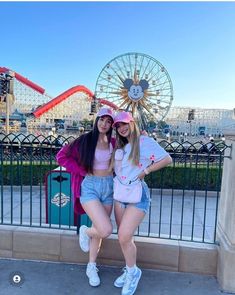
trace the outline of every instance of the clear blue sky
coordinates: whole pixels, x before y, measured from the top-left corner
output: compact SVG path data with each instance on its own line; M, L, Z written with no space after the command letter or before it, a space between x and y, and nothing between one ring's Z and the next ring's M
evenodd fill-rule
M145 53L153 57L165 66L172 80L174 91L173 105L212 108L226 108L231 109L235 107L235 2L0 2L0 25L1 31L0 66L4 66L16 71L46 89L46 92L54 97L71 87L77 85L84 85L94 91L97 78L104 65L116 56L129 52L136 52Z

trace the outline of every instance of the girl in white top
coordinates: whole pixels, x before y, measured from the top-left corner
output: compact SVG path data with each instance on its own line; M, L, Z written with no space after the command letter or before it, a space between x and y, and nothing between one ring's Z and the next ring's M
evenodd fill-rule
M145 175L158 170L166 166L172 162L170 155L153 139L147 136L140 135L139 130L132 116L129 112L120 112L114 119L113 127L116 127L116 145L114 153L114 166L116 177L124 184L130 184L138 178L142 180L142 194L141 201L137 203L123 203L115 200L114 208L116 221L118 228L118 238L125 260L126 266L122 275L115 280L114 285L117 287L122 287L122 295L130 295L134 294L138 284L142 272L136 265L136 256L137 250L133 238L135 231L143 219L150 206L150 197L149 190L146 183L143 180Z

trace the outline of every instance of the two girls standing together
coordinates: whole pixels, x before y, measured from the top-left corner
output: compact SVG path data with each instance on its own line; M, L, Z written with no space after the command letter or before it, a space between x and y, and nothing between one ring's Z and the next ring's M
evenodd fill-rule
M72 174L72 187L74 195L74 204L76 212L80 213L84 210L92 222L92 226L88 228L85 224L81 226L79 232L79 241L81 249L85 252L89 252L89 261L87 265L86 272L91 286L96 286L100 285L100 279L98 275L98 270L96 266L96 259L98 254L102 239L108 237L112 232L112 225L110 217L114 204L114 212L118 230L118 238L125 261L124 273L114 281L114 286L122 288L122 295L130 295L134 294L142 274L141 269L137 267L136 263L137 251L133 238L136 230L140 224L148 210L150 205L150 196L148 187L144 180L145 175L162 168L171 163L171 158L167 152L154 140L147 136L141 135L137 125L132 116L129 112L119 112L115 117L111 109L103 108L98 113L94 126L92 131L82 135L76 139L69 145L64 146L57 155L57 162ZM113 191L113 170L115 174L115 179L127 186L131 186L135 182L141 182L141 191L140 200L134 203L127 200L114 200L112 196L118 194L119 187L115 185L115 191ZM111 137L113 127L116 129L116 140Z

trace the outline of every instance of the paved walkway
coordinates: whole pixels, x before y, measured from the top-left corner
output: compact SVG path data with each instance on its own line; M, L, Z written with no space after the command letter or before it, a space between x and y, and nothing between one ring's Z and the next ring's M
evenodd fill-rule
M29 261L21 260L1 259L0 262L0 294L5 295L93 295L109 294L116 295L121 294L121 289L116 288L112 285L114 280L120 273L120 268L112 267L99 267L99 272L102 282L100 286L95 288L89 286L85 273L85 265L58 263ZM135 295L210 295L233 294L220 292L219 286L216 280L213 276L207 276L184 273L178 273L166 271L148 270L144 269L142 277ZM18 275L22 277L22 283L13 283L13 275L17 281Z

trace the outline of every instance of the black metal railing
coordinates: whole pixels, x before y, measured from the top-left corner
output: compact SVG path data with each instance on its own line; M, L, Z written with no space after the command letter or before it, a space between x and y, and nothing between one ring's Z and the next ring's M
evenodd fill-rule
M142 236L181 240L194 241L206 243L216 243L216 229L218 205L220 195L223 163L225 155L225 150L232 148L221 141L211 146L198 142L192 143L188 142L180 143L176 141L170 143L164 140L159 143L171 154L173 161L172 165L150 175L146 179L151 191L151 205L150 210L137 230L136 235ZM1 187L0 206L0 224L77 230L77 224L91 223L87 215L76 216L73 211L71 184L71 175L56 164L55 156L61 146L71 141L73 137L68 138L48 136L44 136L4 134L0 134ZM115 234L116 230L114 218L112 214L112 218Z

